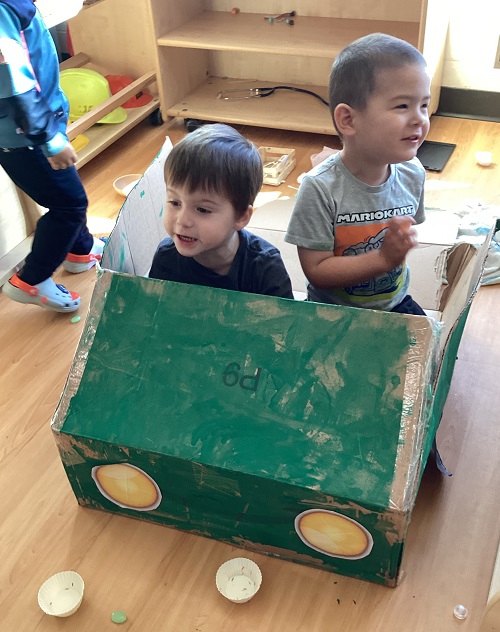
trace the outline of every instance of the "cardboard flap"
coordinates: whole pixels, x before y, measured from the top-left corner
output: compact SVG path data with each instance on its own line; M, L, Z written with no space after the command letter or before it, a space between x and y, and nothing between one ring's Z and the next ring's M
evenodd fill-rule
M443 292L447 286L446 269L448 254L450 247L449 245L435 244L427 244L421 243L418 247L413 249L408 253L407 260L410 271L410 283L409 292L413 298L422 308L426 309L439 311L441 305Z
M443 295L442 318L445 328L441 342L441 347L444 348L450 335L464 310L469 306L480 285L483 270L494 230L493 226L488 234L478 238L476 244L466 243L458 243L449 257L447 273L451 281Z
M458 243L449 249L446 260L446 276L447 284L442 293L440 308L443 312L449 300L451 302L456 295L456 288L459 284L463 287L463 276L464 272L469 266L476 253L474 248L471 248L469 244L465 243ZM478 279L472 279L469 275L468 279L474 286ZM462 299L463 307L466 303L466 296L464 296L465 302Z
M166 157L173 146L168 136L160 151L137 184L129 194L121 209L110 239L105 247L101 267L121 272L138 275L147 275L151 265L152 259L158 245L167 235L163 223L163 212L166 202L166 190L163 171Z

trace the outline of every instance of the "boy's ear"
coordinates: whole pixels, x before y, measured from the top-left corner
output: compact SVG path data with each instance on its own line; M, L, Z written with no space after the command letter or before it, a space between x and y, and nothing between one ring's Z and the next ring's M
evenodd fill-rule
M355 132L354 125L354 112L352 107L344 103L339 103L336 107L334 111L334 118L336 126L339 132L344 136L350 136Z
M235 225L236 230L238 231L242 229L248 225L253 214L254 208L252 205L249 205L243 215L242 215L236 220Z

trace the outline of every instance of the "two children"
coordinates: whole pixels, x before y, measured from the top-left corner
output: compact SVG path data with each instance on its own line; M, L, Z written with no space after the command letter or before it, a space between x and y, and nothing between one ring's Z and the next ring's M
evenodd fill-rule
M169 237L161 242L154 256L149 276L154 278L288 298L293 298L291 283L278 249L263 239L244 230L252 217L254 201L263 183L262 160L255 146L233 128L223 124L213 124L200 127L177 143L167 157L165 168L167 196L164 224Z
M355 41L343 50L333 64L329 85L330 109L335 127L343 144L343 149L313 169L302 181L285 240L298 246L299 259L308 281L308 298L313 301L414 314L424 314L423 309L408 296L409 271L405 261L408 251L417 244L413 223L424 222L424 191L425 171L415 154L429 131L430 81L424 58L417 49L406 42L384 34L372 34Z
M430 80L423 55L409 43L385 34L372 34L357 40L343 50L335 61L330 78L330 107L335 127L343 143L343 150L317 166L302 181L285 239L298 246L299 259L308 281L308 298L313 301L413 314L425 314L422 308L408 295L409 271L405 261L408 251L417 245L415 224L424 221L424 194L425 171L415 154L429 131ZM170 237L159 245L149 276L159 278L287 297L292 297L289 280L277 249L243 230L251 218L253 201L262 183L262 165L256 149L233 129L223 125L210 125L201 128L181 141L169 155L165 168L168 199L165 226Z

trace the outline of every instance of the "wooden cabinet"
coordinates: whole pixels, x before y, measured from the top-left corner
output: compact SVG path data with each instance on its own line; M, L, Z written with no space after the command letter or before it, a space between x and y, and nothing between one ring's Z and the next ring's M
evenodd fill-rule
M70 141L82 132L90 140L89 144L78 152L77 168L81 167L144 119L151 115L154 122L162 122L154 117L154 112L160 107L155 80L156 48L148 0L102 0L83 7L80 13L69 21L70 33L74 50L77 55L61 65L64 68L83 65L104 75L110 74L127 75L134 79L134 85L120 92L68 127L68 134ZM121 124L94 125L98 120L144 88L155 97L150 103L141 107L127 109L127 119Z
M321 0L298 0L291 6L287 0L241 0L237 5L240 12L231 14L236 0L149 0L156 41L157 71L161 104L164 117L180 117L321 133L335 133L327 106L311 95L279 89L272 96L233 99L251 95L250 88L284 85L310 90L327 99L327 87L331 65L338 52L352 41L371 32L384 32L405 39L420 49L426 57L432 77L432 112L437 108L442 70L443 53L448 25L448 0ZM292 10L297 12L293 26L282 22L269 23L266 16ZM243 92L226 92L227 99L218 98L221 92L237 89Z

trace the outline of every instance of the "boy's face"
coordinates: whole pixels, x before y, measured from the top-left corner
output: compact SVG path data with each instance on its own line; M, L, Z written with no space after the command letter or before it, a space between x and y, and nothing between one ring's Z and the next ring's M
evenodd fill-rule
M235 256L239 241L237 231L241 230L249 221L252 211L251 206L241 218L237 216L232 204L228 199L215 192L203 190L191 192L184 186L170 186L167 182L167 202L164 225L168 233L174 241L176 248L181 255L194 258L200 264L211 269L217 270L218 264L223 263Z
M415 157L418 149L424 140L429 130L429 116L428 109L430 98L430 79L425 66L418 64L408 64L400 68L380 70L377 75L375 92L369 97L365 110L354 112L355 130L354 138L356 146L369 158L381 164L392 164L410 160Z

